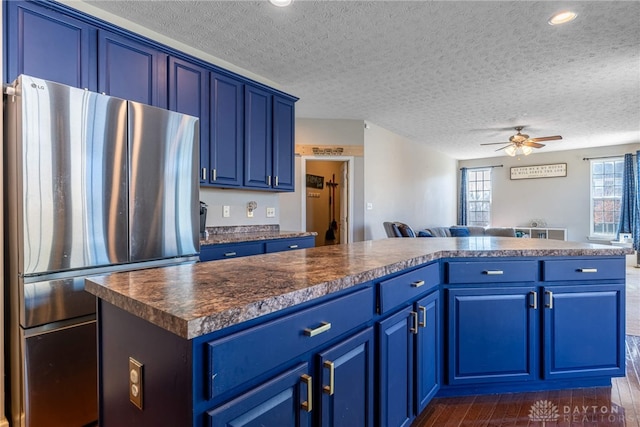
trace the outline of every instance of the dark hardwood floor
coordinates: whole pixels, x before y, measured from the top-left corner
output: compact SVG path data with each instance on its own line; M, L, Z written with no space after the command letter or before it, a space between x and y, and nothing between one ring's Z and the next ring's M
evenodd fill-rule
M635 255L632 261L628 261L627 269L626 304L627 317L626 362L626 376L613 379L611 387L603 387L524 393L497 394L450 398L435 398L414 422L411 427L443 427L466 426L470 427L493 426L560 426L564 427L575 426L627 426L640 427L640 268L635 268ZM535 407L541 410L536 414L531 412ZM557 410L558 418L553 411L554 405ZM551 406L540 407L546 403Z

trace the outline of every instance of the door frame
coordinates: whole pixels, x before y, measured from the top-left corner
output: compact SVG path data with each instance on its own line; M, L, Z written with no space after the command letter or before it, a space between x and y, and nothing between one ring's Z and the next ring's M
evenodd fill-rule
M334 162L347 163L348 180L347 185L348 196L346 201L347 205L347 228L346 239L340 243L353 243L353 216L354 174L355 156L312 156L301 156L300 181L303 188L301 196L301 224L306 224L306 219L307 211L306 207L307 203L306 188L306 167L307 161L330 161Z

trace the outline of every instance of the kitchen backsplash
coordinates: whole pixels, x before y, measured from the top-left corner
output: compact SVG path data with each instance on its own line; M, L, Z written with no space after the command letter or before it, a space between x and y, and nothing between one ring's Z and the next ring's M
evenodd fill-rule
M274 193L258 191L250 191L227 189L214 189L200 187L200 200L207 204L207 212L206 227L233 226L279 225L280 215L279 193ZM253 210L253 217L248 216L248 207L250 202L255 202L256 207ZM226 205L228 207L229 217L223 217ZM273 216L267 216L267 208L273 211Z

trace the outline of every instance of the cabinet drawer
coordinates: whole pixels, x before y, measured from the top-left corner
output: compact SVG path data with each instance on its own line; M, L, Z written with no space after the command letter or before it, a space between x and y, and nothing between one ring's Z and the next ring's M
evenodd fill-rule
M374 293L372 288L367 288L336 299L226 337L206 343L208 358L207 378L205 383L209 400L257 377L280 365L357 327L366 323L373 316Z
M258 243L253 243L237 245L215 245L205 246L201 248L200 260L203 261L217 260L247 256L259 254L264 254L264 243L260 242Z
M299 249L308 248L314 247L315 242L313 237L307 237L303 238L285 239L266 242L266 253L276 252Z
M513 282L529 282L537 280L538 272L538 263L534 260L526 261L492 261L470 262L447 262L448 283L452 284L459 283L490 283Z
M397 306L410 301L414 298L419 296L440 283L439 264L434 263L410 272L402 274L394 278L380 282L380 312L383 313Z
M543 281L549 281L578 280L598 280L625 279L625 258L615 258L613 259L581 259L551 260L543 261Z

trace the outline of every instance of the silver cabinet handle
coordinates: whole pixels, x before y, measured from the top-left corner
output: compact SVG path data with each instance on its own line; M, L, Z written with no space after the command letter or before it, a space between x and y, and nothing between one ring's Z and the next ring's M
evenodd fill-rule
M201 179L204 181L206 181L207 177L207 170L206 168L202 168L201 171Z
M313 407L312 404L312 399L313 401L312 394L312 377L304 373L301 377L301 381L306 385L307 389L307 400L301 403L301 408L308 412L311 412Z
M425 283L425 281L423 280L418 280L420 281L413 282L411 283L411 287L420 287L424 285Z
M486 270L482 272L484 273L482 274L489 275L502 275L505 273L501 270Z
M304 335L309 336L307 337L312 337L325 332L331 329L331 325L332 326L330 322L321 322L321 326L318 327L314 329L309 328L305 328L304 331Z
M532 291L528 294L530 294L530 304L529 306L535 310L538 308L537 305L537 293L536 291Z
M598 269L596 268L582 268L578 269L578 272L585 273L597 273L598 271Z
M275 186L277 187L279 183L278 176L275 176Z
M329 370L329 385L324 385L323 387L323 391L330 396L334 394L335 382L335 367L333 362L327 360L323 364L324 368L330 369Z
M212 169L212 181L216 181L217 179L217 169L213 168L215 169Z
M426 313L426 307L422 306L419 306L418 308L421 314L422 319L419 323L419 326L424 328L425 327L426 327L427 320Z
M268 186L271 186L271 176L268 176L267 178L267 182Z
M292 249L297 249L299 246L296 244L292 245L289 245L289 248Z
M546 308L553 309L553 295L552 291L545 291L546 296L547 294L548 300L548 302L544 304Z
M227 252L223 254L225 255L224 256L228 257L235 256L238 254L235 252Z
M412 327L410 327L410 332L414 334L418 334L418 323L419 325L418 318L418 313L414 311L411 311L410 314L412 322Z

